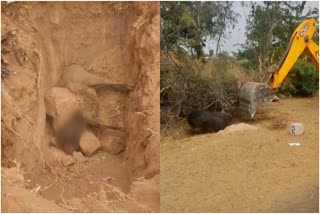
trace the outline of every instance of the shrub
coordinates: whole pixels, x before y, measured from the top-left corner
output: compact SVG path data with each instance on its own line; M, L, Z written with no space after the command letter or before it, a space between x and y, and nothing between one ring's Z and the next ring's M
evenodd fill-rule
M311 62L305 57L302 58L297 60L297 61L294 66L291 70L288 76L279 89L278 92L287 95L301 95L303 96L310 95L318 91L319 87L319 74L314 64L314 63Z
M232 62L226 58L217 58L219 59L209 58L202 62L201 59L197 61L192 61L192 59L184 56L184 60L178 60L167 57L161 57L161 90L160 94L161 116L161 128L175 128L178 123L181 119L181 111L184 106L191 106L197 109L206 109L212 111L221 111L222 109L230 113L232 113L238 103L239 89L240 84L238 82L236 75L237 70L235 70Z

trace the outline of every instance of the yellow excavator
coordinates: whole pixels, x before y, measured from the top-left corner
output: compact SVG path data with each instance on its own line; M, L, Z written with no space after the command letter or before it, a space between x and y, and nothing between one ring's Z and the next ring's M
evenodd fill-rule
M245 117L249 117L253 118L256 112L258 105L278 99L275 94L274 90L279 87L284 80L294 64L302 53L303 53L305 50L312 60L318 70L319 70L319 47L312 39L313 36L316 30L316 23L315 19L311 18L304 21L298 26L292 35L288 46L284 54L281 59L279 66L275 72L271 73L269 77L265 83L249 82L245 83L240 90L240 106L239 104L240 111Z

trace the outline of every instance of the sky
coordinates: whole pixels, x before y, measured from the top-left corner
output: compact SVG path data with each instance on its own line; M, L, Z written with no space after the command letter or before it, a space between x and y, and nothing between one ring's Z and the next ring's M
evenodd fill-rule
M229 53L236 52L240 47L239 43L240 44L244 44L246 39L245 35L245 31L246 21L245 17L249 15L250 8L246 7L242 7L240 1L238 1L233 3L233 10L240 14L240 16L238 19L238 23L237 23L235 28L233 29L231 28L226 30L231 32L233 33L229 34L227 39L225 39L225 43L223 43L223 47L220 48L220 51L225 51ZM307 1L304 11L305 14L309 7L314 8L316 8L315 7L319 9L319 1ZM213 42L209 42L205 50L206 53L209 53L209 50L212 49L215 51L216 46L216 42L214 40Z

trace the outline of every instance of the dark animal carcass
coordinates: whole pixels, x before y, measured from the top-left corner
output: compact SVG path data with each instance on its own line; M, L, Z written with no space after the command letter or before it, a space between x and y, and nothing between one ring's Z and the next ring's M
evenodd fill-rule
M229 114L224 112L213 112L201 110L195 110L190 112L187 116L187 120L194 133L201 133L216 132L222 130L231 123L232 117L233 116Z

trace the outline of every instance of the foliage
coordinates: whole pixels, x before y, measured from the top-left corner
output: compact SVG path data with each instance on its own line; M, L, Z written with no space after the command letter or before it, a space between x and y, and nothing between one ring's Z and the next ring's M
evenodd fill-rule
M278 92L282 94L288 95L292 94L293 95L310 95L318 91L319 87L318 82L319 84L319 74L315 67L313 63L307 60L306 56L298 60L292 69L286 80L279 89Z
M166 54L171 51L174 50L182 49L188 52L188 54L195 55L199 58L204 55L202 48L206 46L206 40L216 38L220 41L225 35L226 26L235 23L238 15L233 11L231 9L232 3L224 2L176 2L161 2L161 52Z
M249 6L251 9L247 20L246 33L247 38L246 43L242 45L241 50L234 54L238 60L244 60L243 67L248 72L254 73L260 76L267 76L268 72L273 71L274 67L278 64L288 45L288 42L292 34L298 25L304 20L311 17L318 19L319 12L317 8L309 9L305 16L302 13L305 8L306 1L299 1L292 2L288 1L284 2L280 1L256 2L244 3L245 6ZM299 59L294 67L289 74L279 91L283 93L300 94L307 94L314 93L316 89L315 85L317 85L318 77L314 72L314 65L305 59ZM318 44L318 35L315 33L313 40Z
M197 65L195 67L188 63L193 61L187 56L180 60L162 57L161 68L161 90L160 94L161 116L161 124L163 128L175 126L180 119L181 113L184 107L189 106L198 109L206 109L212 111L219 111L223 110L233 114L238 104L239 89L241 84L236 76L237 73L241 73L242 72L236 69L237 65L235 60L225 54L221 54L218 58L209 58L204 62L200 60L192 63ZM175 64L176 60L181 63Z
M251 2L243 5L251 7L250 13L247 20L246 34L247 40L238 53L234 53L238 59L248 59L248 62L243 66L247 69L260 70L267 72L270 65L278 63L286 49L291 36L295 29L302 21L308 17L318 17L318 8L310 9L305 16L301 14L305 7L305 1L298 1L292 2L288 1L284 2L280 1L269 1L267 2ZM315 42L318 39L314 38Z
M222 44L224 39L227 35L226 29L236 23L238 15L232 9L232 2L206 2L194 1L192 2L161 2L161 90L160 95L161 101L161 121L162 127L173 127L180 120L179 116L184 105L191 105L196 108L216 111L233 109L236 103L238 94L238 85L233 75L228 72L228 57L226 53L217 54L217 51ZM203 48L204 48L208 39L217 39L216 56L211 49L209 56L204 56Z
M232 2L197 2L161 2L161 79L160 84L161 128L174 127L179 120L184 106L191 106L198 109L207 109L211 111L217 111L224 110L230 113L236 113L240 86L249 79L257 81L258 77L262 78L280 59L286 48L292 32L303 19L302 12L305 6L305 2L250 2L245 4L251 7L251 12L248 18L247 35L247 42L242 46L242 50L235 54L237 61L225 52L220 52L219 49L227 35L226 29L236 23L238 14L232 10ZM300 59L289 76L287 85L284 84L281 90L299 94L308 94L316 90L314 68L306 59ZM209 56L204 56L203 50L209 38L217 41L217 46L214 54L213 50L209 51ZM308 17L316 14L318 10L309 10ZM244 69L240 68L241 63Z

